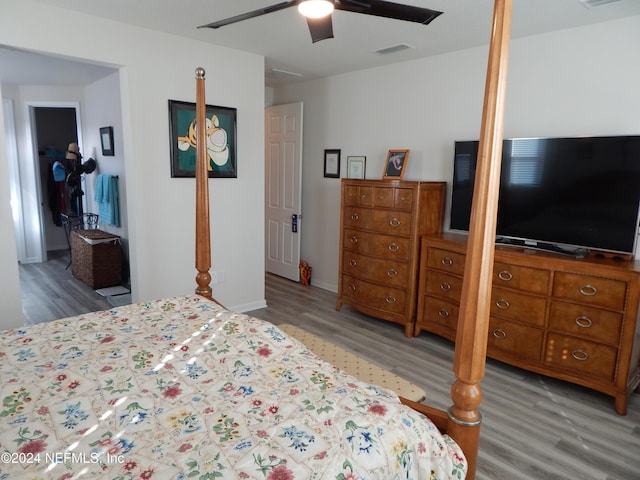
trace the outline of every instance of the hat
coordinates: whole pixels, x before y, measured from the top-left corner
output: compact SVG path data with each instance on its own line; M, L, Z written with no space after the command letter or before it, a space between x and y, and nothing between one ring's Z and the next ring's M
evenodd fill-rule
M76 160L81 158L81 155L79 151L79 148L77 143L74 142L69 144L65 159L69 159Z

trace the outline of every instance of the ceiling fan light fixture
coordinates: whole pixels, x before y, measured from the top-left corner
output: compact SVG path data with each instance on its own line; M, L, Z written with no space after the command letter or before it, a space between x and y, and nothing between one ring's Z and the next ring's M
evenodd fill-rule
M334 9L333 1L328 0L305 0L298 5L298 9L300 13L304 16L308 18L322 18L332 13Z

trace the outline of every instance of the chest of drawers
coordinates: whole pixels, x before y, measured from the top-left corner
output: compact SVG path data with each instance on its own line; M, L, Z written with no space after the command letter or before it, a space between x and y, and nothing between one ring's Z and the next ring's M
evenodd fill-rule
M341 228L337 309L346 304L372 316L405 325L406 336L412 336L415 322L419 242L421 236L428 233L438 233L441 228L446 183L442 182L421 182L403 181L343 179L341 186Z
M495 252L487 351L487 356L536 372L589 387L615 397L615 408L620 415L626 412L628 395L640 382L640 325L638 321L640 294L640 262L597 258L578 259L521 248L497 247ZM426 330L455 341L457 323L464 271L466 244L464 236L451 234L426 236L422 238L418 307L415 335Z

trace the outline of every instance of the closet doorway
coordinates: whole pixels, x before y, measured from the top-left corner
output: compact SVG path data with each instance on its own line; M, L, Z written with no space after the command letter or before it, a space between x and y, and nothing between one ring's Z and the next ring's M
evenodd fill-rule
M67 243L60 217L60 213L67 213L68 202L64 205L65 194L60 195L59 189L60 185L54 181L52 168L55 162L61 162L68 169L67 162L65 158L68 145L73 142L78 142L78 132L77 109L73 107L37 107L32 107L33 111L32 119L38 158L40 194L41 202L42 232L44 247L44 258L48 258L46 252L67 249Z
M24 263L43 262L47 260L47 251L66 250L68 246L63 226L59 223L59 211L56 207L56 186L52 181L52 166L55 161L65 162L65 156L69 143L76 142L82 147L79 116L79 105L75 103L30 103L28 106L33 168L25 168L20 175L34 176L32 178L20 178L23 193L21 214L24 231L23 238L16 238L17 243L22 241L24 245L18 245L18 252L24 252L23 258L17 259ZM24 198L24 193L29 191L33 187L38 208L29 208L29 204L33 205L33 199ZM24 164L29 163L30 158L21 158Z

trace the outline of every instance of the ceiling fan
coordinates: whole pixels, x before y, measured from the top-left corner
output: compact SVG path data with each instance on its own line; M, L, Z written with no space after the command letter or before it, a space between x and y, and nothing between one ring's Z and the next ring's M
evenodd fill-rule
M419 23L426 25L444 12L380 0L290 0L200 26L199 28L218 28L252 18L275 12L294 6L298 6L299 11L306 17L313 43L333 37L332 18L331 13L334 9L363 14Z

